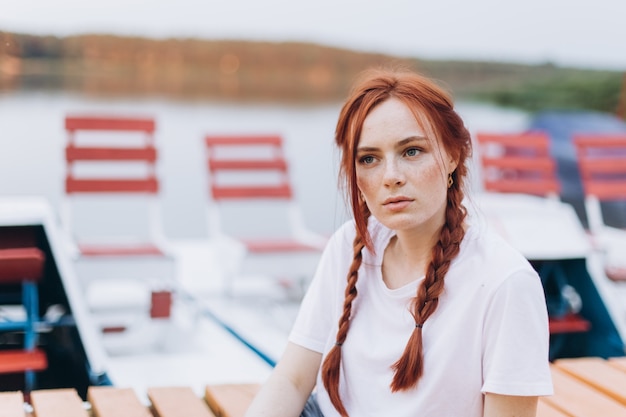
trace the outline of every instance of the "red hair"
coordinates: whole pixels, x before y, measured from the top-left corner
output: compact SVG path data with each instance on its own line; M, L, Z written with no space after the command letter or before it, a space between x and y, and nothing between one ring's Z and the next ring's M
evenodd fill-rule
M444 289L444 278L453 259L457 256L464 233L463 223L467 210L462 206L464 180L467 173L466 159L471 155L471 137L460 116L455 112L450 96L430 79L409 71L370 70L363 73L353 87L349 96L341 110L335 133L335 140L342 152L340 171L345 183L356 226L356 236L353 244L354 256L348 275L344 301L344 308L339 323L335 346L328 353L322 367L322 380L333 405L343 417L348 417L339 394L341 347L347 336L350 322L352 302L357 296L356 284L364 246L373 251L373 243L367 227L370 212L360 196L356 180L356 151L365 117L379 104L393 97L400 100L411 109L419 125L426 132L431 132L435 137L430 139L439 141L451 158L457 162L457 167L451 175L453 182L448 189L445 218L437 243L433 246L425 277L412 301L412 312L416 325L402 355L392 367L395 373L390 387L393 392L411 389L416 386L423 372L422 326L437 308L438 298Z

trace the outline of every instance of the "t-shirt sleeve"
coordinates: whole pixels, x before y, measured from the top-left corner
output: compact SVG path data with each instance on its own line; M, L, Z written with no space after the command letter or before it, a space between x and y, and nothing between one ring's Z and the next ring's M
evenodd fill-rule
M289 341L314 351L323 353L328 339L337 326L338 315L343 299L342 293L346 282L347 268L350 262L351 248L350 229L354 229L353 224L347 223L332 236L322 254L315 274L303 299L297 316L289 336Z
M548 315L542 286L539 277L531 269L517 271L504 280L494 294L488 307L483 336L483 382L482 392L487 392L505 395L533 396L542 395L551 395L553 391L548 357L549 341Z

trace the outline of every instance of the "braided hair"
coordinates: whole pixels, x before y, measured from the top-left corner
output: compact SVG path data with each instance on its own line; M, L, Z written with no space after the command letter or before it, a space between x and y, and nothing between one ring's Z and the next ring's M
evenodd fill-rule
M461 119L454 109L450 96L430 79L406 70L370 70L365 72L353 87L349 96L341 110L335 133L335 140L342 153L340 173L345 182L347 194L352 208L356 229L356 235L353 242L353 259L348 273L342 314L339 320L335 346L329 351L322 365L322 379L332 404L343 417L349 417L339 394L341 348L348 334L352 312L352 304L357 295L358 271L361 265L363 247L373 251L373 243L367 227L370 212L357 187L356 168L356 152L364 120L374 107L391 98L399 99L412 111L418 124L426 131L433 132L433 140L438 140L457 164L455 171L451 173L445 209L445 220L431 254L424 278L412 300L411 309L416 325L401 356L392 366L394 376L390 387L393 392L408 390L416 386L423 373L423 353L422 332L423 324L435 311L444 288L444 279L454 258L458 255L465 232L463 225L467 212L462 204L464 180L467 174L466 160L471 154L471 138Z

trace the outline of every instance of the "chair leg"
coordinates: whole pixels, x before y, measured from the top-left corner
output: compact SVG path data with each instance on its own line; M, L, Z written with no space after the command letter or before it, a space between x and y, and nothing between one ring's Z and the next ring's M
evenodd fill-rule
M23 286L23 292L24 308L26 309L27 317L27 327L25 333L25 350L31 350L35 348L37 341L37 327L39 319L37 285L33 282L24 281Z
M23 290L23 303L26 310L27 318L27 324L25 329L24 344L25 350L30 351L35 349L37 342L37 329L39 318L39 313L37 285L34 282L24 281L22 286ZM35 370L25 370L25 392L29 393L35 388L36 380Z

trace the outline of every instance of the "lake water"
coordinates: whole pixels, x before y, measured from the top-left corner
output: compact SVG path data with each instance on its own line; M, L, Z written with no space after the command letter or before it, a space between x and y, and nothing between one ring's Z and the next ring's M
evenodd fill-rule
M159 175L162 181L161 205L165 236L172 238L195 238L207 236L206 209L208 201L205 155L202 142L204 135L220 133L278 133L284 138L297 200L302 208L306 224L315 231L329 235L347 216L343 197L337 187L337 170L339 155L333 145L333 134L340 104L315 106L242 104L131 99L102 99L59 93L30 92L0 95L0 195L40 195L48 199L57 212L62 204L65 172L64 151L66 136L64 128L64 116L71 113L99 113L132 116L153 116L157 123L156 141L160 153ZM472 134L479 130L514 131L525 128L529 120L525 113L481 104L460 102L457 107ZM109 210L96 206L97 214L104 219Z

